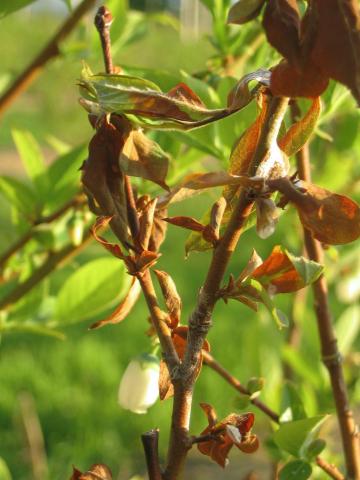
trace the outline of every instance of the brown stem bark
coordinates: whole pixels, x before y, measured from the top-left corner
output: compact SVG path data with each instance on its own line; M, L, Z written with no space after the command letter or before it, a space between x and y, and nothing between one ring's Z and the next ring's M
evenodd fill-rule
M162 480L162 476L158 454L158 447L159 429L153 429L141 435L147 466L149 480Z
M95 4L96 0L84 0L79 5L66 20L54 36L48 43L10 86L0 98L0 118L4 112L19 95L34 81L48 61L60 55L60 45L63 41L72 31L78 22L91 7Z
M212 259L205 282L200 292L197 304L189 319L189 330L186 350L183 362L180 366L179 380L173 383L175 391L167 466L164 475L164 480L173 480L177 479L183 467L189 446L188 432L193 390L196 373L196 367L200 360L202 346L211 325L211 316L217 300L217 295L230 258L234 251L244 227L246 220L250 214L253 206L253 201L249 199L246 191L242 190L232 216L223 236L214 250ZM254 175L258 166L269 150L271 144L277 136L281 122L288 104L288 98L272 98L265 118L258 145L249 169L249 175Z
M315 302L314 306L316 315L321 348L322 360L328 371L330 378L340 431L347 473L347 478L353 480L360 480L360 443L357 428L352 411L349 404L348 394L342 366L342 358L337 346L337 341L333 325L329 302L327 281L323 274L312 286ZM315 262L322 263L323 259L323 250L320 242L313 238L310 232L304 228L304 241L308 257ZM299 177L307 182L311 182L310 168L310 157L308 144L296 155Z
M232 375L210 354L204 351L203 354L204 363L216 372L234 388L242 394L250 396L251 395L247 388L243 386L239 380ZM345 478L335 465L330 464L322 458L318 456L316 460L317 465L329 475L329 476L335 480L345 480ZM280 419L279 415L265 404L257 399L250 399L250 402L276 423L279 423Z

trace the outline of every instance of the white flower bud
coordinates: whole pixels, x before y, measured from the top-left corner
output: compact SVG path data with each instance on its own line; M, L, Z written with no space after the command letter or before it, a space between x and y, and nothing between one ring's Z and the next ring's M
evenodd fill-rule
M119 387L118 398L118 402L123 408L138 414L145 414L148 408L154 404L158 398L159 390L158 384L159 380L159 361L156 356L149 354L141 354L132 360L129 364L124 373Z

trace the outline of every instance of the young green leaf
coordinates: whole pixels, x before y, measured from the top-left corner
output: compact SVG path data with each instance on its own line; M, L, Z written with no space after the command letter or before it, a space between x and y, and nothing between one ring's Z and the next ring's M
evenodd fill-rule
M40 195L42 198L46 195L48 187L48 180L46 174L46 169L43 156L39 146L35 139L30 132L19 130L13 130L12 134L17 149L24 167L29 177L32 181Z
M274 439L278 446L296 457L300 457L301 455L302 448L311 442L316 439L320 428L324 422L328 417L328 415L321 415L313 417L298 420L282 423L279 428L274 434Z
M120 298L124 296L130 284L130 278L126 273L124 265L116 259L110 258L98 258L87 263L83 266L77 269L64 283L58 294L55 309L55 319L58 324L68 324L78 322L95 316L109 307Z
M17 211L26 217L34 219L39 210L38 199L32 188L25 183L12 177L2 176L0 178L0 192Z
M312 468L309 463L302 460L295 460L286 464L281 470L279 474L279 480L306 480L311 477L312 472Z

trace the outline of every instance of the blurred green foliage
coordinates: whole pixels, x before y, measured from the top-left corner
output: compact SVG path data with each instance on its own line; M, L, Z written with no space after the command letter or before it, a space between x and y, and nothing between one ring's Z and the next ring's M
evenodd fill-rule
M67 479L72 463L84 469L96 461L106 463L124 479L145 471L139 437L141 433L156 426L161 429L161 456L166 451L171 402L157 403L145 417L122 411L115 400L121 375L132 357L151 348L146 334L148 313L144 301L140 301L123 324L89 332L86 327L112 310L123 293L127 278L120 272L123 284L116 285L117 265L110 272L106 265L114 262L99 246L92 244L64 268L53 273L29 294L10 309L7 320L17 327L6 332L4 318L0 316L0 326L4 331L0 351L0 455L8 466L14 480L33 479L19 399L23 391L33 395L44 435L50 479ZM92 134L86 116L78 104L76 82L84 58L94 70L101 69L101 56L90 15L79 26L63 47L64 55L50 63L41 76L14 104L5 115L0 133L1 155L5 161L12 152L11 130L29 178L1 178L0 245L2 252L31 225L24 220L51 213L75 193L78 183L78 169L86 154L84 145ZM125 2L107 2L114 11L114 59L129 73L139 75L156 82L165 90L184 80L212 108L224 105L228 93L242 74L275 63L276 55L262 40L258 21L242 28L225 26L227 1L203 1L212 8L214 30L208 37L187 43L180 42L177 21L162 14L148 16L127 10ZM264 308L257 315L238 302L217 305L209 338L214 356L245 384L253 377L265 377L261 399L275 410L298 419L334 413L329 383L321 363L310 290L302 297L281 294L275 302L299 328L300 338L296 347L287 344L288 332L277 330ZM324 110L311 146L314 181L337 192L350 192L354 199L360 199L359 132L360 114L344 87L332 84L324 96ZM234 116L190 133L163 132L150 134L173 156L169 177L171 186L190 171L225 168L234 141L254 118L255 106L251 105ZM359 244L329 248L326 253L326 270L331 281L331 304L345 358L346 375L352 400L359 410L360 384L358 374L360 339L360 310L358 297L350 306L336 295L336 285L359 274ZM1 19L0 44L8 47L2 51L1 90L5 88L47 39L61 19L50 14L19 12ZM185 320L191 311L209 263L209 253L193 254L184 261L185 232L170 226L158 266L171 274L183 299ZM252 229L245 232L228 271L239 273L255 248L265 258L275 244L281 244L295 254L301 254L301 229L294 213L290 208L281 218L276 233L266 242L261 241ZM199 433L207 423L197 404L202 401L213 404L221 416L235 409L256 411L212 372L204 368L196 388L191 432ZM21 255L12 259L8 267L26 279L37 266L46 248L59 248L69 242L68 223L74 211L48 229L40 230ZM190 215L199 219L216 198L214 191L171 207L171 215ZM77 289L81 275L93 261L99 268L97 296L90 297L90 305ZM337 461L337 439L332 437L333 420L325 424L324 435L331 447L324 454ZM264 443L271 429L263 414L256 412L256 429ZM50 146L58 160L48 168L42 161L36 141L47 153ZM67 338L63 341L29 333L30 327L46 334L62 331ZM17 283L10 278L0 288L0 301ZM155 187L135 178L139 190L155 192ZM291 368L293 383L284 383L284 368ZM272 458L288 458L272 443ZM6 468L0 463L0 480L8 480ZM313 478L325 478L315 470ZM301 105L304 112L309 102L303 101Z

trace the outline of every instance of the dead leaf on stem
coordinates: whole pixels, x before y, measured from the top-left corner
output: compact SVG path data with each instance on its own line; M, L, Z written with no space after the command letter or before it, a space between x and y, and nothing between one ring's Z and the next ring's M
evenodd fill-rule
M231 449L234 445L245 453L253 453L259 448L259 442L257 436L251 433L255 418L253 413L247 413L239 415L234 413L230 414L219 422L214 409L211 405L204 403L199 404L207 416L208 420L208 426L201 432L200 436L210 436L213 438L198 443L198 448L201 453L209 457L224 468L229 463L228 456Z
M88 471L82 472L77 469L73 466L73 472L70 480L112 480L112 473L110 469L106 465L102 464L93 464Z
M164 271L154 270L160 285L163 295L166 307L169 314L170 322L169 326L172 330L177 326L180 321L182 305L181 299L176 287L175 283L169 274Z
M141 290L140 284L137 279L133 277L131 285L126 295L117 308L106 318L98 321L94 323L90 326L90 329L95 329L111 324L116 324L122 321L128 316L139 297Z

